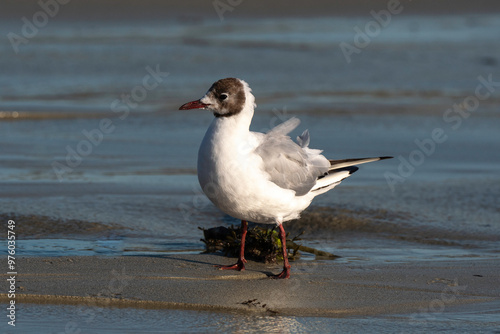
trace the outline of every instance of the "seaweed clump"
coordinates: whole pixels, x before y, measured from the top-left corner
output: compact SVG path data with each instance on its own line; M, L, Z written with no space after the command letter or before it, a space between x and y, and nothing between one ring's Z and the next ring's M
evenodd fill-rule
M267 263L275 263L283 259L279 234L275 227L271 229L263 228L259 226L248 227L245 244L245 258L255 261ZM205 238L200 240L204 243L206 248L205 253L211 253L222 252L225 256L236 257L239 255L241 239L241 227L235 227L232 225L229 227L222 226L206 229L199 227L203 232ZM297 244L303 232L290 239L288 232L286 241L288 250L288 258L292 260L300 257L299 250L327 259L334 259L340 257L333 254Z

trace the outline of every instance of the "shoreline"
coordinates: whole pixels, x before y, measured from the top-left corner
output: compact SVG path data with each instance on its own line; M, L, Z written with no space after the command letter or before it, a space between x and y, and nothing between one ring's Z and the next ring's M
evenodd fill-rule
M17 263L18 268L16 302L21 303L50 304L68 304L101 307L127 307L151 309L171 309L255 313L266 315L282 315L328 317L367 316L390 314L408 314L418 317L423 311L444 310L460 305L472 305L483 302L500 301L500 293L496 283L497 279L495 260L447 261L371 264L338 263L334 261L295 261L292 266L292 277L288 280L270 280L265 275L280 270L280 265L268 265L249 261L246 271L240 272L214 270L213 265L229 263L233 260L221 256L202 254L177 254L168 256L126 256L111 258L92 256L28 258L18 258ZM1 293L0 298L3 302L8 301L7 294Z

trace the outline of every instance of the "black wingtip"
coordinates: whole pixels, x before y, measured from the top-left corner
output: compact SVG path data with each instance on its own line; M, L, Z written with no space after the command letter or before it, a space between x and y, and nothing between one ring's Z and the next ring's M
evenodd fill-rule
M390 159L394 158L391 156L382 156L384 157L379 157L380 160Z
M358 170L359 170L359 167L355 166L350 166L352 167L348 167L345 169L349 170L349 174L352 174Z
M354 173L358 170L359 170L359 167L355 166L347 166L349 167L344 167L336 169L330 170L329 173L334 172L348 171L350 175Z

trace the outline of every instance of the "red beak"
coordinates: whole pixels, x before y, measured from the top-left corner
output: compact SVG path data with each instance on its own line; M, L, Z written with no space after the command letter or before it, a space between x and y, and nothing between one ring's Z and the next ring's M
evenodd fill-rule
M210 105L200 102L200 100L196 100L196 101L189 102L183 105L178 109L181 110L198 109L202 108L201 109L208 107Z

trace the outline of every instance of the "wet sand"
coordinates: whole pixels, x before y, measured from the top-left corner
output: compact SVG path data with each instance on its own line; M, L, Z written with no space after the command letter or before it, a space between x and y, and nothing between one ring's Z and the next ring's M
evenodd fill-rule
M280 271L280 266L249 262L246 271L240 272L215 270L214 265L228 263L233 260L214 255L196 254L185 255L179 254L166 256L94 257L22 258L18 260L19 273L17 277L18 291L16 298L17 303L64 304L160 309L164 308L221 311L234 311L273 315L317 316L330 317L363 316L386 314L408 314L412 320L424 319L429 313L439 313L456 305L471 305L486 302L500 302L497 266L492 260L464 259L452 261L371 264L362 266L331 261L294 261L292 269L292 278L288 280L270 280L265 275ZM1 294L0 299L5 303L7 294Z

